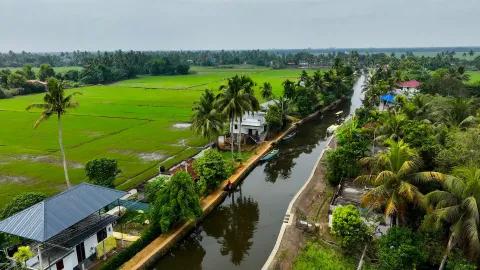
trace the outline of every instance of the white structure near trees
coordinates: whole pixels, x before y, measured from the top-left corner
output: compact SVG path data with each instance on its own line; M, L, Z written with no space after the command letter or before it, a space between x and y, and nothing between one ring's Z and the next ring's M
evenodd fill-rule
M233 123L233 133L236 137L240 132L242 136L242 141L249 138L253 139L257 143L262 141L265 139L267 132L267 124L265 118L266 113L262 111L254 112L245 113L242 118L241 127L239 119L236 119Z

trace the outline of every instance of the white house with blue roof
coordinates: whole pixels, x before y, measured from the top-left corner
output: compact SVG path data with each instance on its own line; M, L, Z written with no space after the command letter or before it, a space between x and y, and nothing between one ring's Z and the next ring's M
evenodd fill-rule
M0 222L0 231L9 234L21 237L27 245L29 245L34 253L33 257L26 261L26 269L42 270L46 269L53 270L60 270L85 269L102 245L105 251L105 242L113 233L113 225L119 217L109 214L104 211L107 206L114 204L120 205L120 198L127 194L125 192L86 183L82 183L57 195L47 199L24 210ZM6 253L10 259L16 251L14 247Z

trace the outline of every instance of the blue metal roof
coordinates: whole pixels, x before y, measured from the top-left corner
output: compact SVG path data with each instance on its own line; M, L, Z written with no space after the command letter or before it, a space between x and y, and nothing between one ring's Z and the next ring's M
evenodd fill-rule
M381 100L389 103L394 103L395 95L391 93L389 93L381 96Z
M125 192L86 183L82 183L63 192L30 207L0 222L0 232L11 234L41 242L44 242L68 228L84 219L120 198L126 194Z

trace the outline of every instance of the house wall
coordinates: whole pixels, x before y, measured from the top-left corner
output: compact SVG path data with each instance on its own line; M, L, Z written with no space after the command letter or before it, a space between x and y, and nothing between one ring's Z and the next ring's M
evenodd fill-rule
M249 133L249 129L253 129L253 133L254 135L256 130L260 136L266 131L266 126L265 113L263 112L256 112L248 114L244 114L242 118L242 126L241 133L243 134L247 134ZM240 124L238 120L235 120L233 124L233 131L234 135L239 133ZM254 125L256 126L249 125L248 121L252 122L250 121L254 120L260 126Z
M89 237L84 240L85 252L87 259L96 253L96 246L99 244L97 240L97 234L95 233ZM71 270L79 264L77 259L77 255L75 247L73 247L73 252L70 253L70 254L63 258L64 268L64 270ZM113 233L113 226L114 225L110 224L106 227L107 233L107 237L111 236ZM57 270L56 265L54 264L49 268L47 269L51 270Z

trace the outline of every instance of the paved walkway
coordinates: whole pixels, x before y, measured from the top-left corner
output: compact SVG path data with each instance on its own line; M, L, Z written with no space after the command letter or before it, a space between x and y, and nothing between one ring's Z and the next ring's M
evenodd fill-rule
M166 233L162 234L143 249L127 262L123 265L121 269L128 270L144 269L152 264L162 256L174 245L186 235L195 227L196 223L206 216L217 206L221 203L228 193L223 190L229 180L232 184L236 185L243 180L244 176L254 167L258 160L268 152L276 142L296 127L292 127L280 134L273 140L263 143L255 149L256 154L251 157L235 171L235 173L222 183L218 189L201 200L201 206L203 210L203 216L197 221L189 221Z
M306 237L307 233L300 228L296 226L297 221L302 220L320 224L320 234L328 229L328 210L331 197L328 191L328 186L325 179L324 152L330 148L335 148L336 144L335 139L328 141L328 146L322 151L316 164L313 169L310 177L292 200L286 214L290 222L282 224L282 226L274 248L262 269L262 270L279 269L281 270L292 269L293 263L298 253L305 244Z

